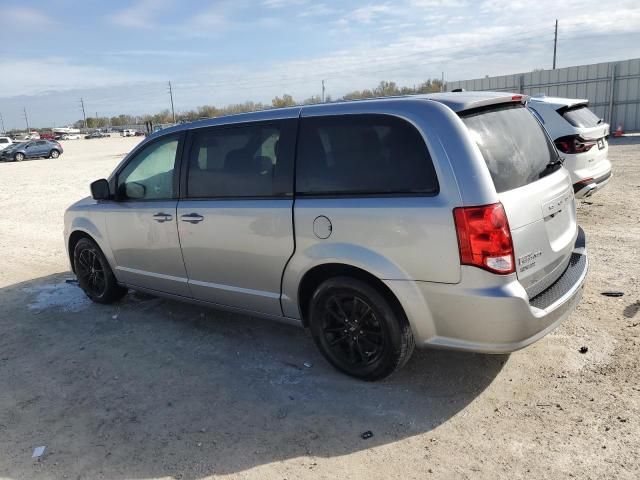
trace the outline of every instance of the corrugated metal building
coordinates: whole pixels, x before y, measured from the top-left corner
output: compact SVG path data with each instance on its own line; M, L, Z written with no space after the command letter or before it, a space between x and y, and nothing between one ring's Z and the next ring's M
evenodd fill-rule
M640 58L620 61L594 64L508 75L469 80L447 82L447 90L462 88L469 90L511 91L531 95L542 93L551 96L589 99L591 109L598 115L612 125L612 132L620 124L625 131L640 131Z

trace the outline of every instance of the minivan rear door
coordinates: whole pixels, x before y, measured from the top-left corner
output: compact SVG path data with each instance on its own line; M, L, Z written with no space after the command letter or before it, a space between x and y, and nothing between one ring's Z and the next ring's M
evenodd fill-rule
M486 162L500 200L505 209L512 235L517 276L531 298L549 287L566 269L578 234L574 196L569 174L562 166L557 152L542 126L528 110L520 104L503 104L459 114L469 130Z

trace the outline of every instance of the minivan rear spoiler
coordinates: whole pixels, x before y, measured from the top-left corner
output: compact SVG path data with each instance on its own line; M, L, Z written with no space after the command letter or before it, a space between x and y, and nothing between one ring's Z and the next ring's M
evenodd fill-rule
M482 108L500 104L511 103L525 104L529 96L517 93L501 92L467 91L455 91L457 92L435 93L424 96L431 100L437 101L446 105L457 113L468 110Z

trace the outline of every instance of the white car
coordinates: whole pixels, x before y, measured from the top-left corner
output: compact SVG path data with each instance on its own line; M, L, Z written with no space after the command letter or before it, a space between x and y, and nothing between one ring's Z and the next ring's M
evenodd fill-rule
M0 150L2 150L13 144L13 142L11 138L6 136L0 136Z
M126 129L121 132L121 136L126 137L132 137L136 135L136 131L131 129Z
M63 134L61 137L62 140L77 140L81 138L81 136L77 134Z
M564 165L570 173L576 198L583 198L588 197L607 184L611 177L611 164L608 158L608 139L610 126L591 111L588 107L588 100L541 96L530 98L527 105L542 123L554 142L561 155L565 158Z

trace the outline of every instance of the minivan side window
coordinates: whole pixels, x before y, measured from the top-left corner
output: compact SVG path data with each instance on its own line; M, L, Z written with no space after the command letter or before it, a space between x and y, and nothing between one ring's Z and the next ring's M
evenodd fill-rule
M289 168L282 165L281 138L282 125L275 124L244 124L236 126L227 126L196 130L193 134L189 155L187 179L187 198L248 197L260 197L278 194L278 184L276 180L278 167Z
M119 199L126 200L157 200L174 198L174 182L173 177L179 141L178 136L170 136L154 142L142 149L123 169L118 176L117 190Z
M389 115L358 114L354 115L308 117L301 120L298 144L296 174L296 193L311 195L413 194L436 195L439 189L437 178L432 161L423 138L415 127L405 120Z

